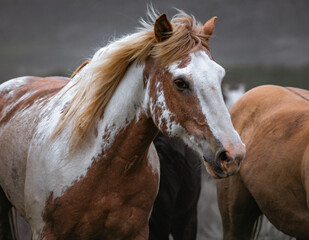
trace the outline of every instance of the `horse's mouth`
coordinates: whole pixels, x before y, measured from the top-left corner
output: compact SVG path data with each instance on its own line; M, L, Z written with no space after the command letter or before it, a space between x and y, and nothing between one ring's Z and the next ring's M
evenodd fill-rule
M209 162L205 156L203 156L203 157L205 164L207 170L210 175L215 179L219 179L227 177L227 175L223 173L224 174L220 174L214 171Z

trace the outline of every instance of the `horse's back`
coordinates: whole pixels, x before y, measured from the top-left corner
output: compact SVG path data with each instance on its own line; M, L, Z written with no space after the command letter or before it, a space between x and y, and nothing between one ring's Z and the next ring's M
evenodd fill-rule
M278 169L273 161L266 160L271 157L277 159L281 164L286 163L286 167L291 164L302 164L308 160L304 159L304 154L307 150L309 142L309 100L306 98L309 97L309 91L295 88L289 88L274 86L263 86L254 89L245 94L232 108L230 112L234 126L240 134L242 138L246 143L248 150L247 162L251 159L256 159L258 156L251 156L252 153L259 154L260 159L251 164L259 164L263 162L269 166L275 167L271 171ZM266 168L263 172L267 172ZM277 158L282 155L282 158ZM265 158L260 157L265 155Z
M233 123L246 146L246 150L247 154L240 170L240 174L241 180L238 184L244 185L252 195L261 210L277 228L288 234L309 237L308 233L309 223L308 198L309 182L306 178L309 174L309 92L302 89L273 86L262 86L249 91L232 107L230 111ZM231 180L223 181L221 187L225 185L236 186L236 178L232 178ZM232 185L230 181L235 181Z
M267 118L275 117L276 114L283 115L292 115L296 112L302 112L308 117L306 113L309 107L309 91L301 89L295 88L268 85L264 86L258 87L249 91L231 108L230 112L232 117L233 123L239 125L240 129L241 130L246 127L245 125L250 122L259 123L263 121Z
M309 131L309 125L307 124L309 120L309 102L307 98L309 95L308 91L302 89L281 87L277 86L268 85L255 88L249 91L231 108L230 112L234 126L241 135L242 139L251 138L252 134L259 135L264 138L265 135L274 137L274 140L282 142L286 139L295 136L299 133L306 138L303 141L307 139L304 133Z
M24 214L23 209L24 205L23 201L24 197L24 186L26 171L27 154L34 130L37 124L40 113L40 109L50 97L57 93L68 81L66 78L56 77L41 78L37 77L20 77L6 82L0 85L0 162L1 166L0 171L0 184L8 198L21 214Z

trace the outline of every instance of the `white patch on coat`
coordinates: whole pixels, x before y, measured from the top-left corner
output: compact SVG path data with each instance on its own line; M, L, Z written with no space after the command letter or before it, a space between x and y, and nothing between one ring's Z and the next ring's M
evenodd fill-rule
M5 82L0 85L0 92L4 91L9 92L9 96L13 94L14 90L17 89L23 85L27 83L27 79L30 77L25 76L23 77L21 77L9 80Z
M0 94L2 91L5 95L6 93L6 98L11 99L9 98L14 98L15 92L15 90L18 90L19 88L27 83L27 77L19 77L19 78L8 80L10 81L5 82L0 85ZM19 104L19 103L27 98L33 94L35 92L26 92L22 97L18 99L18 101L6 106L5 105L3 110L2 108L2 115L4 116L15 106Z
M26 108L18 109L14 115L10 118L8 122L5 121L0 128L0 138L2 142L0 142L1 147L0 152L1 165L0 172L0 183L8 198L14 205L21 215L25 216L24 203L24 185L26 170L27 154L29 143L32 137L32 132L36 125L35 117L37 116L36 105L41 99L37 99L34 106L27 106ZM2 108L1 113L2 117L5 117L9 112L11 110L36 92L34 91L25 92L20 98L17 98L16 94L22 87L28 83L28 77L19 77L21 78L12 79L0 85L0 94L10 103ZM14 136L23 136L21 137L12 137Z
M166 100L164 94L164 92L161 87L161 83L157 81L156 88L156 99L154 99L150 98L150 102L149 103L152 117L154 122L158 123L157 124L158 129L162 131L166 126L166 131L169 136L172 137L178 137L184 133L185 131L183 127L179 124L174 121L171 120L174 114L167 108L166 104ZM156 116L155 113L155 109L160 109L160 116ZM158 117L158 119L155 118ZM165 126L162 125L165 124Z
M151 143L147 156L147 158L149 163L152 168L152 172L155 173L157 173L160 177L160 165L159 158L157 152L153 143ZM158 186L159 188L159 183Z

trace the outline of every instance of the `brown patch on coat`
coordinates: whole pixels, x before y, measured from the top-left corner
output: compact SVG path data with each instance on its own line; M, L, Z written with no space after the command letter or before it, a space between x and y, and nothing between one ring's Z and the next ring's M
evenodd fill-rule
M152 58L148 58L145 63L145 66L143 72L143 78L144 88L146 88L147 82L150 76L151 71L154 63L154 59Z
M139 119L134 121L128 126L118 133L112 146L95 159L87 172L86 176L77 181L70 187L66 190L62 196L53 199L53 192L47 200L43 218L46 224L44 228L43 234L46 239L56 239L60 240L75 239L99 239L148 239L148 218L157 193L159 176L148 163L147 157L149 146L158 132L151 119L148 119L142 114ZM103 138L108 138L109 132Z
M188 56L182 59L178 66L179 69L184 68L189 64L191 60L191 56L189 54Z
M35 101L43 101L49 98L57 93L68 83L69 79L61 77L49 77L45 78L33 77L29 77L24 85L10 91L10 92L6 91L1 93L0 104L0 126L6 123L19 111L21 111L33 105ZM11 109L4 115L3 110L8 107ZM30 92L32 94L21 100L20 99Z

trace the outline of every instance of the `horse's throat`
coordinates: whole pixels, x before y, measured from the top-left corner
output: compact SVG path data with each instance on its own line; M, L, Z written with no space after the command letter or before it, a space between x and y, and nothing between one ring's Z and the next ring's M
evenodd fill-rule
M147 156L148 150L151 143L155 137L157 135L158 131L151 119L144 117L138 118L140 119L135 119L118 133L110 149L106 152L106 156L115 155L112 157L119 157L125 160L129 165L134 163L142 158Z

